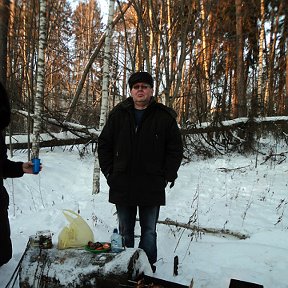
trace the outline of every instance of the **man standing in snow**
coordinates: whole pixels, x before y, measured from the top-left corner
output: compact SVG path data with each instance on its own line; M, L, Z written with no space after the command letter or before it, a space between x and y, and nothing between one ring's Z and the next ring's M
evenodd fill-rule
M156 102L153 96L153 78L148 72L135 72L128 80L131 96L114 107L110 114L98 140L98 153L100 166L110 188L109 193L109 202L116 204L117 213L119 221L119 230L124 239L126 247L134 247L134 230L138 206L141 231L141 236L139 245L146 253L154 273L157 267L153 264L157 261L157 243L156 224L158 219L160 206L165 204L165 187L169 181L171 189L177 177L177 172L181 163L183 151L181 136L176 120L176 112L164 105Z
M10 107L8 97L5 88L0 81L0 241L1 245L0 254L0 267L11 259L12 255L12 245L10 237L10 228L8 214L9 196L3 184L3 179L8 178L21 177L24 173L33 174L33 164L30 162L22 163L24 162L14 162L7 159L7 150L4 139L3 134L3 130L9 125L10 119Z

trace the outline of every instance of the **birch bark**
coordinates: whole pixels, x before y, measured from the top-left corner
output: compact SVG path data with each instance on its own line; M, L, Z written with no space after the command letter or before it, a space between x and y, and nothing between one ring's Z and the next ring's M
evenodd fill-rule
M72 100L68 111L66 115L65 121L70 121L73 114L75 110L76 105L79 98L85 82L86 78L91 67L94 62L95 59L98 55L105 41L106 36L106 32L104 33L103 33L99 40L98 46L95 48L87 64L86 65L80 80L77 86L77 88L74 96ZM124 4L122 10L117 14L113 20L112 26L114 27L117 23L123 16L128 9L132 4L131 0L126 4Z
M40 16L39 34L39 38L38 61L38 70L37 79L36 92L34 110L35 115L33 128L32 147L32 158L39 158L40 136L42 121L41 117L43 113L44 97L44 88L45 66L45 50L47 38L46 33L46 0L39 0L40 7L40 11L39 18Z
M109 66L111 58L110 48L110 44L112 36L113 15L114 13L115 0L109 0L109 12L107 25L106 32L105 44L104 53L103 79L102 86L102 91L101 108L100 115L99 130L102 130L106 122L108 111L109 101L108 103L109 95ZM97 150L96 148L94 165L93 180L93 189L92 194L96 194L100 192L100 169Z
M261 114L263 107L262 90L262 86L263 80L262 82L263 68L263 50L264 36L264 32L265 10L264 0L261 0L261 24L260 31L259 44L258 63L258 72L257 91L257 106L255 107L260 107L260 114Z

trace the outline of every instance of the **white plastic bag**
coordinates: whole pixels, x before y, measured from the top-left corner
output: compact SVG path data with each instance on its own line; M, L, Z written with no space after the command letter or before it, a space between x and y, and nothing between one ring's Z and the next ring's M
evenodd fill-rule
M58 249L75 248L83 247L83 246L87 245L89 241L95 242L94 241L94 237L93 233L91 229L85 220L78 214L71 210L66 209L62 211L66 219L70 222L69 226L64 227L60 233L58 237Z

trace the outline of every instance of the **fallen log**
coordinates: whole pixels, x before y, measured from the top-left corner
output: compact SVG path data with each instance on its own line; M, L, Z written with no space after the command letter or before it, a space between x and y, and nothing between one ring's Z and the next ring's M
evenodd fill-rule
M40 148L47 147L66 146L77 145L82 144L86 144L90 142L91 142L91 138L87 138L83 137L82 138L78 138L56 139L58 138L47 140L42 140L39 144ZM32 145L32 143L31 143L28 145L27 141L26 143L22 142L13 142L15 143L7 144L7 148L10 149L14 150L25 149L31 149Z
M104 288L121 287L122 284L126 284L129 280L138 278L144 274L153 274L146 254L142 249L127 248L120 253L106 253L94 254L83 249L76 249L58 250L57 248L43 249L31 246L26 251L20 266L19 273L19 282L20 288L44 287L55 288L93 288Z
M176 227L179 227L195 231L201 233L213 234L223 236L223 237L228 236L243 240L249 238L250 236L243 233L238 232L227 229L207 228L189 224L190 223L183 223L172 220L168 218L163 221L159 220L158 219L157 223L167 225L172 225Z

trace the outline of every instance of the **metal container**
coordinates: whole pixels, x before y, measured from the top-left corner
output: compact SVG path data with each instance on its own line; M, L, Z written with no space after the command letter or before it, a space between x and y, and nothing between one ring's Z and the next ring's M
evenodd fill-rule
M52 234L50 230L45 230L41 231L37 231L35 235L39 237L39 247L43 249L48 249L52 248L53 244L52 243Z

